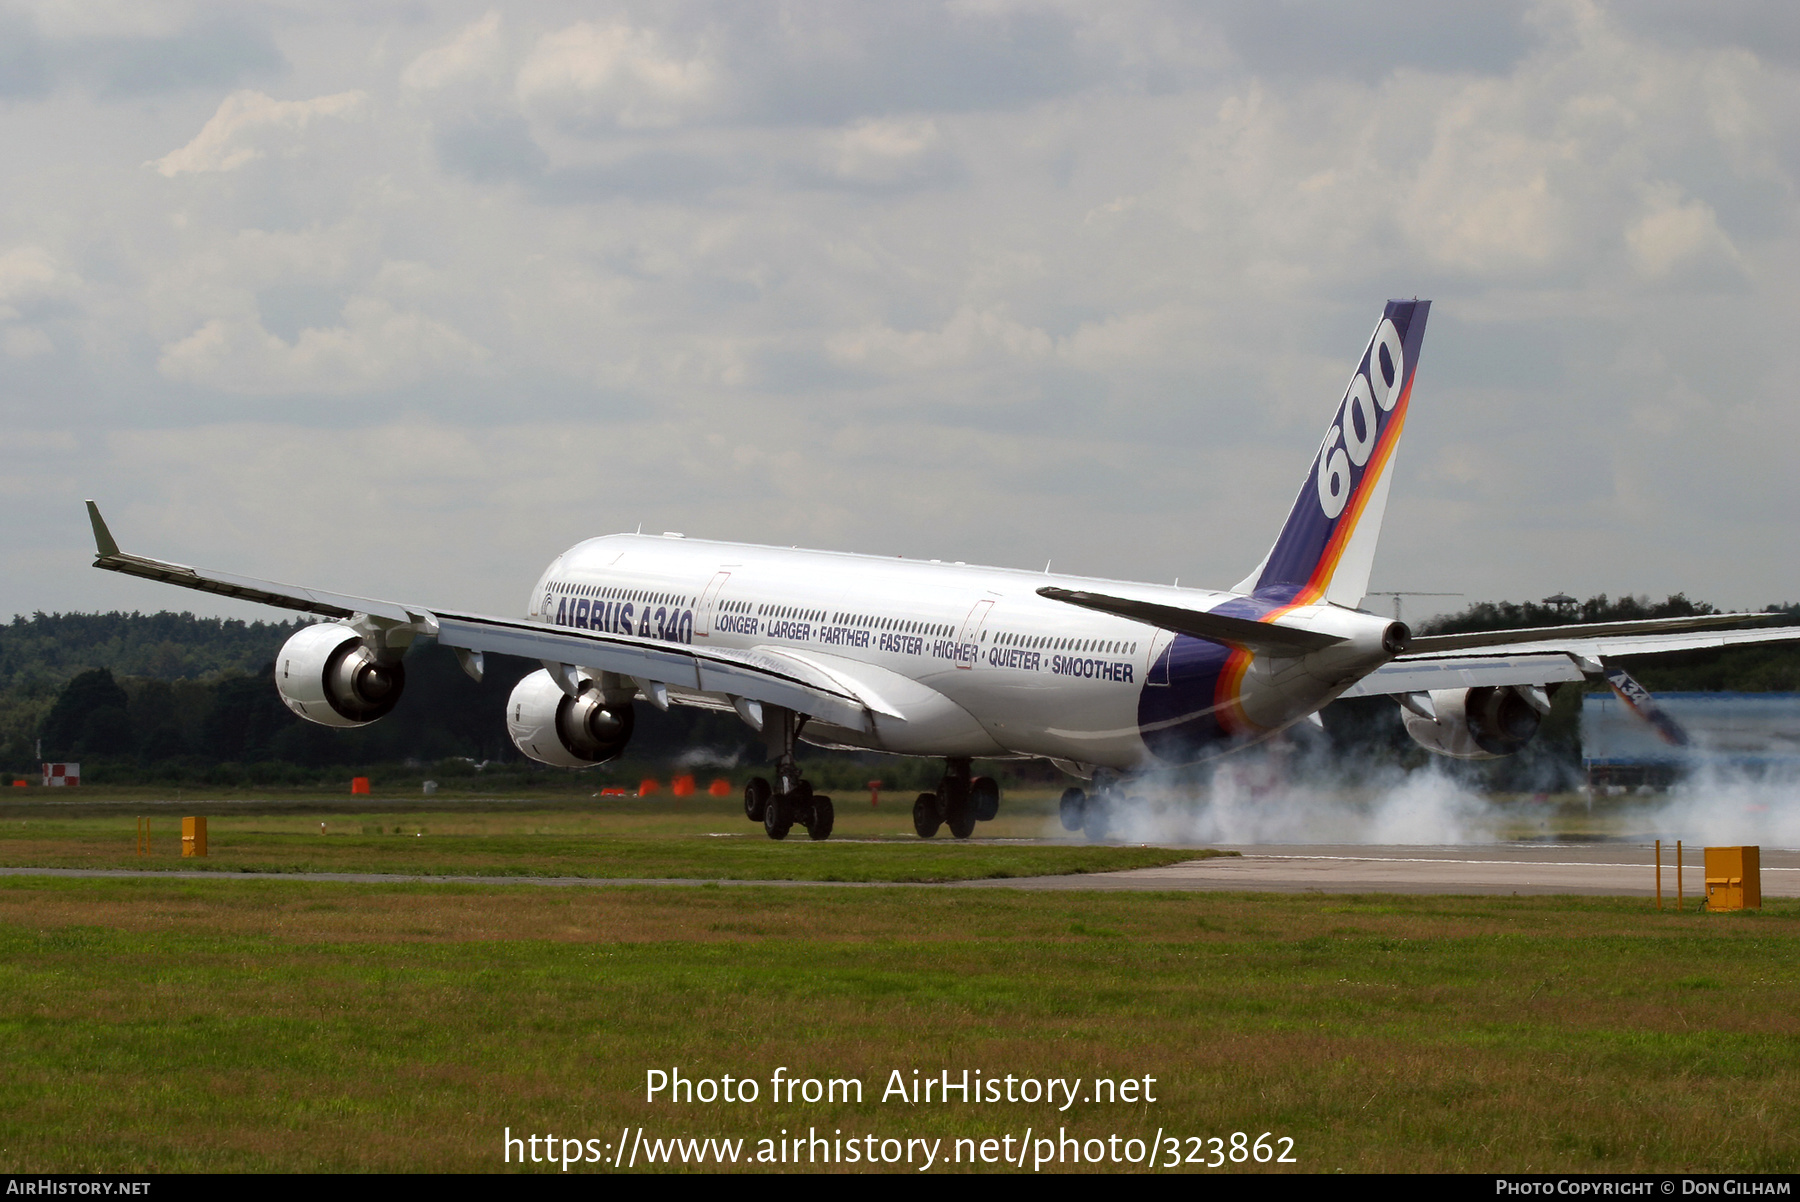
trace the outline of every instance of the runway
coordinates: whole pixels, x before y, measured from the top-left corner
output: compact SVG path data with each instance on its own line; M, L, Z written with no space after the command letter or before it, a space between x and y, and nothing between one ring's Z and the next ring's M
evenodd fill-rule
M1354 893L1535 894L1654 896L1655 890L1654 846L1649 844L1611 843L1505 844L1451 846L1363 845L1220 845L1241 854L1108 874L967 882L966 887L1044 889L1163 890ZM1800 896L1800 851L1764 849L1761 854L1762 893L1766 898ZM1689 900L1705 893L1701 848L1688 847L1680 882ZM1673 847L1664 845L1663 892L1672 902L1679 888Z
M928 884L776 880L410 875L363 873L262 873L131 870L0 868L0 876L121 877L202 880L286 880L378 884L442 884L557 887L609 887L682 886L953 889L959 888L1074 891L1300 892L1512 895L1575 894L1649 897L1655 893L1654 852L1650 844L1610 842L1444 846L1368 845L1244 845L1218 848L1240 854L1122 872L976 880ZM1800 897L1800 851L1764 849L1761 854L1762 892L1768 898ZM1679 886L1691 903L1705 894L1700 847L1687 848ZM1672 905L1679 887L1673 847L1664 847L1663 892Z

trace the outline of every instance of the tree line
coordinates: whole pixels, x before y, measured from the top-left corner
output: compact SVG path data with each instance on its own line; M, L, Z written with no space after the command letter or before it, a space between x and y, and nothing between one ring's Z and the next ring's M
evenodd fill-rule
M246 623L176 614L36 614L0 628L0 770L29 776L41 761L80 761L86 780L309 779L327 770L404 765L524 770L526 765L505 733L504 703L517 681L540 666L536 661L489 654L480 683L465 675L453 653L423 638L405 653L406 692L395 713L366 727L341 731L304 721L287 709L274 686L274 658L282 644L307 621ZM753 753L754 734L734 716L673 706L667 714L640 705L631 758L661 763L698 750L724 762Z
M1697 691L1800 692L1800 642L1699 650L1623 659L1624 666L1652 692ZM1604 593L1580 602L1559 605L1546 602L1476 602L1457 613L1422 624L1420 633L1462 633L1655 618L1699 616L1721 612L1709 603L1692 601L1679 592L1658 603L1632 596L1610 599ZM1786 603L1766 605L1767 625L1800 625L1800 604Z
M247 622L182 613L114 614L33 614L0 627L0 771L33 774L41 760L78 760L89 780L232 778L235 771L270 780L384 765L487 765L489 770L533 771L505 734L504 703L514 684L539 664L490 654L483 682L470 680L451 653L426 638L406 653L407 691L395 714L367 727L345 732L302 721L281 702L272 677L279 646L308 620ZM1660 656L1626 664L1652 690L1800 691L1800 645L1777 644ZM1713 607L1678 594L1659 602L1601 595L1573 604L1478 602L1420 627L1428 633L1449 633L1712 613ZM664 713L640 704L630 761L666 764L676 759L759 762L761 743L735 716L677 706ZM1375 698L1329 706L1324 716L1334 747L1343 752L1409 758L1409 745L1391 701ZM1578 691L1565 689L1539 740L1511 772L1548 757L1563 763L1578 762ZM923 780L934 768L882 760L877 776ZM844 763L842 774L854 785L871 770L861 759ZM1800 605L1769 606L1782 623L1800 622Z

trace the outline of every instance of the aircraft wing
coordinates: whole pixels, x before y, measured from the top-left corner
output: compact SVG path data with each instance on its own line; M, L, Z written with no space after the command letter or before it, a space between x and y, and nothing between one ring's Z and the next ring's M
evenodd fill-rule
M211 593L334 618L351 618L359 612L402 623L413 621L423 610L411 610L396 603L308 589L293 585L259 580L123 553L111 535L93 500L86 503L96 542L95 567Z
M1572 658L1564 653L1489 657L1461 656L1422 660L1403 659L1390 662L1355 683L1340 696L1346 698L1426 692L1430 690L1518 685L1542 685L1583 680L1584 674Z
M445 611L385 600L340 594L250 578L123 553L109 532L93 501L87 503L96 541L95 567L207 592L338 619L364 615L434 637L445 646L469 652L504 654L634 678L638 681L779 706L861 732L873 728L868 705L833 677L780 658L719 648L702 648L634 636L553 626L521 620Z
M1606 659L1767 642L1800 640L1800 625L1747 630L1643 628L1645 624L1628 622L1493 633L1501 637L1524 633L1532 636L1529 641L1505 641L1430 650L1432 640L1440 637L1460 643L1475 636L1426 636L1414 640L1412 649L1369 675L1341 695L1347 697L1385 695L1453 688L1512 685L1542 685L1580 680L1589 675L1599 675ZM1738 621L1769 615L1707 615L1707 619ZM1657 623L1696 623L1699 619L1652 619ZM1428 650L1416 650L1424 642Z
M435 614L439 644L476 652L490 652L577 666L597 672L607 672L690 691L735 697L786 708L860 732L873 728L864 700L825 674L770 656L721 648L698 648L685 644L480 615L442 612Z
M1610 650L1609 654L1642 654L1662 650L1673 650L1724 645L1704 641L1675 645L1663 643L1654 636L1705 630L1769 618L1771 614L1743 612L1464 633L1413 636L1405 654L1413 657L1451 652L1492 653L1502 647L1512 650L1573 648L1576 644L1593 645L1596 640L1617 641L1650 639L1643 651ZM1790 634L1773 637L1800 637L1799 629Z
M1776 641L1800 640L1800 625L1746 630L1698 630L1587 635L1588 628L1572 625L1563 636L1551 634L1557 628L1535 631L1531 640L1508 641L1456 648L1433 647L1429 641L1440 636L1416 638L1403 659L1407 661L1441 658L1452 654L1473 655L1529 655L1558 652L1594 659L1644 655ZM1769 615L1713 615L1738 620ZM1461 635L1440 637L1462 639ZM1498 634L1527 633L1510 631Z

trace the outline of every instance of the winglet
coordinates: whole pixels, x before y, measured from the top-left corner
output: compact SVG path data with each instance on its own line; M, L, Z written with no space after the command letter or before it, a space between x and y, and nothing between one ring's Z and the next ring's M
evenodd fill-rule
M120 549L107 527L94 501L89 499L86 504L95 539L97 558L104 558L120 554Z
M1691 741L1685 729L1665 710L1658 704L1652 694L1621 668L1613 667L1606 672L1606 682L1627 708L1650 726L1664 743L1675 746L1688 746Z

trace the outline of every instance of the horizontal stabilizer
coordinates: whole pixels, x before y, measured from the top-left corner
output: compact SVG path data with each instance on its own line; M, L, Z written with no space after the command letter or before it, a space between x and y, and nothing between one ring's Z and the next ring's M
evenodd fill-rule
M1772 616L1758 613L1732 613L1558 626L1438 635L1413 635L1407 649L1407 658L1446 652L1467 651L1519 644L1681 632L1736 624Z
M1239 645L1275 656L1294 656L1321 650L1345 641L1337 636L1223 615L1084 591L1050 587L1037 589L1038 595L1084 608L1127 618L1179 633L1218 642Z

